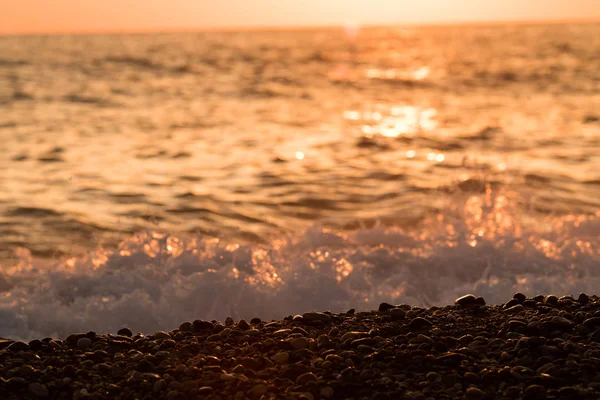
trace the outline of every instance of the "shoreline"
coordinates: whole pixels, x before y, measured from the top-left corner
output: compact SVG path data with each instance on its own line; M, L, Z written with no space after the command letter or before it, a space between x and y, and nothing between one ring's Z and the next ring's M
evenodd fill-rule
M151 335L135 334L125 327L115 334L78 333L61 340L48 338L32 340L28 343L0 339L0 393L5 393L4 399L38 398L59 399L194 399L198 398L217 399L381 399L594 399L600 397L600 370L600 297L589 295L556 297L552 295L529 298L518 292L506 304L487 306L483 298L469 295L458 298L453 306L423 308L382 303L376 311L338 313L308 312L276 321L240 320L185 322L171 332L159 331Z

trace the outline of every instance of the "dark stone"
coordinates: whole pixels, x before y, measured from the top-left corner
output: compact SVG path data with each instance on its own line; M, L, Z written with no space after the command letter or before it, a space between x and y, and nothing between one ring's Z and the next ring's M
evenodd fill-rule
M588 295L584 293L581 293L578 298L577 301L581 304L588 304L590 300Z
M508 326L511 331L517 331L523 329L524 329L528 326L527 325L525 322L517 320L511 320L508 322Z
M570 386L566 386L566 387L559 388L558 393L561 398L577 399L580 394L580 392L578 388Z
M208 321L199 320L195 320L192 324L192 325L193 332L197 332L208 331L206 330L212 331L213 327L212 323Z
M399 308L394 308L390 310L389 309L388 314L392 321L397 321L402 320L405 318L406 314L407 313L403 310Z
M537 308L538 304L539 303L532 299L528 299L523 302L523 306L530 308Z
M302 315L304 321L307 322L327 322L331 321L331 317L327 314L318 312L307 312Z
M179 330L183 332L191 332L193 327L192 323L188 322L184 322L179 326Z
M519 305L522 303L518 300L513 298L514 299L512 299L506 303L505 304L503 307L504 309L508 309L514 306Z
M447 364L459 364L465 357L463 354L450 352L439 356L435 359L438 361Z
M413 331L431 328L434 324L432 322L426 319L421 317L416 317L418 318L414 318L408 325L408 328Z
M381 312L385 312L394 308L395 308L394 306L388 303L382 302L379 306L378 311Z
M583 320L583 325L588 328L592 330L594 330L598 328L600 328L600 317L591 317L593 318L589 318L584 321Z
M258 371L261 369L261 362L255 359L247 357L246 357L241 360L241 365L246 368L251 370Z
M289 379L293 381L295 381L299 376L303 374L311 371L310 367L305 366L300 364L296 365L289 366L282 371L281 376L283 378Z
M534 384L525 388L524 393L524 398L527 399L541 399L545 398L546 390L546 388L540 385Z
M476 297L476 296L472 294L468 294L466 295L461 297L455 300L455 304L464 308L470 308L481 305L485 305L485 300L481 297Z
M549 295L544 298L544 303L548 304L549 305L555 305L558 303L558 299L557 296L553 295Z
M7 349L12 352L26 351L30 350L30 346L26 343L18 341L17 342L13 342L13 343L9 345Z
M29 342L29 346L31 350L36 351L40 350L43 346L43 342L37 339L35 339Z
M521 293L517 293L513 295L513 299L515 299L521 303L522 303L527 299L525 295Z
M140 361L136 369L141 372L153 372L155 369L156 368L153 363L145 359L144 359Z
M118 335L127 337L131 337L133 336L133 332L128 328L121 328L117 333Z
M242 330L247 330L251 328L251 327L244 319L240 319L237 324L238 328Z

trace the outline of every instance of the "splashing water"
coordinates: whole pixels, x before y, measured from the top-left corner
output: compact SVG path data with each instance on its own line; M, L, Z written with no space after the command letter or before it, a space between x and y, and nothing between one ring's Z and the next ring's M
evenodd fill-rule
M20 263L0 270L0 336L25 339L46 336L63 337L72 332L87 330L114 332L125 325L142 332L173 328L185 320L261 317L266 320L310 310L374 309L382 301L424 306L450 304L460 295L471 292L484 296L489 303L499 303L518 291L533 295L540 293L575 294L592 291L600 282L598 263L600 259L600 216L570 216L549 220L544 224L528 224L526 215L515 210L512 192L488 190L483 194L467 196L464 201L454 202L441 214L429 220L418 231L377 227L346 233L315 227L298 236L275 240L266 245L239 245L212 238L200 237L184 240L168 234L144 232L124 240L116 250L98 249L85 257L64 259L57 263L32 259L27 250L19 250Z

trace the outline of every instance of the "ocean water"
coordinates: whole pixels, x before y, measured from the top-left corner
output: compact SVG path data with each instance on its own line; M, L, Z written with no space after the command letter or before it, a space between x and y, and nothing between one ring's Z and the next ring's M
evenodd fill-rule
M469 291L484 296L490 304L506 301L514 292L570 294L597 293L600 282L600 24L486 26L402 27L137 35L0 37L0 337L26 338L65 335L78 331L114 332L125 325L142 332L173 328L185 320L261 317L266 320L310 310L373 309L382 301L423 306L448 304Z

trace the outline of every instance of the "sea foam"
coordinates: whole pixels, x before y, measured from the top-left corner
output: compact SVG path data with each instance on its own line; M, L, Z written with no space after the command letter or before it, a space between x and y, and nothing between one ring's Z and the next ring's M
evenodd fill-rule
M274 240L265 245L229 243L225 240L208 237L180 238L169 233L143 232L126 239L115 250L99 248L85 256L62 259L58 261L36 260L24 249L18 249L19 263L0 269L0 337L27 339L35 337L64 337L70 333L82 331L115 332L124 326L142 332L176 328L181 322L198 319L223 320L227 317L272 319L311 310L340 312L352 308L359 310L375 309L381 301L422 306L453 304L454 298L469 292L482 296L491 304L506 301L513 293L575 295L581 292L594 293L600 283L600 215L554 217L528 224L527 215L510 204L510 193L488 193L469 196L430 219L418 228L380 227L343 232L317 226L301 234Z

